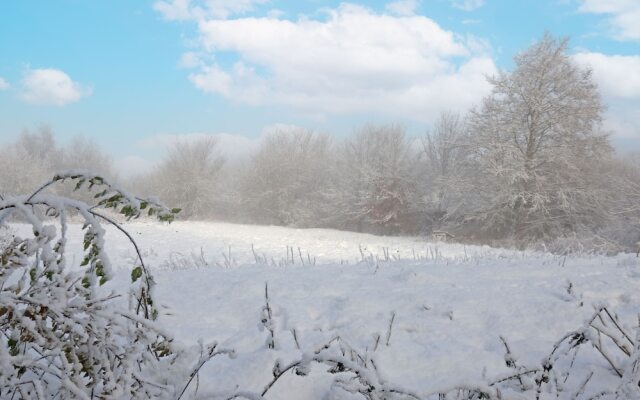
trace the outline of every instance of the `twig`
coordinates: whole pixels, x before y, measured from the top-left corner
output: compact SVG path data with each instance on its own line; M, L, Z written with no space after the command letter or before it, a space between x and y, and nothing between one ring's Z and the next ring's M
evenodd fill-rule
M223 354L233 355L235 352L232 350L228 350L224 349L216 352L217 344L216 342L210 346L207 356L201 358L199 362L190 375L188 380L180 393L176 398L176 400L180 400L183 396L193 380L198 374L203 365L213 358L218 355Z
M388 330L386 338L386 346L389 346L390 344L390 340L392 332L393 324L395 319L396 313L394 312L392 312L391 318L389 324Z
M272 310L269 303L268 283L265 282L265 305L263 309L263 316L262 323L265 328L269 331L270 337L267 343L267 347L270 349L275 349L275 334L273 325L272 314Z
M582 395L586 387L586 386L594 374L594 373L592 370L585 380L581 385L574 395L573 398L575 400L577 399L579 395Z
M301 348L298 340L297 333L295 328L292 328L291 331L297 349L300 350Z

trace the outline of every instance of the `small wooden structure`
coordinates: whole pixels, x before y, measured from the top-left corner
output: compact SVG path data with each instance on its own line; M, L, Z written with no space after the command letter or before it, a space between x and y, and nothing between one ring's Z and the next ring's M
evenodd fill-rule
M435 241L446 242L451 240L455 238L455 236L445 231L433 231L432 234L432 240Z

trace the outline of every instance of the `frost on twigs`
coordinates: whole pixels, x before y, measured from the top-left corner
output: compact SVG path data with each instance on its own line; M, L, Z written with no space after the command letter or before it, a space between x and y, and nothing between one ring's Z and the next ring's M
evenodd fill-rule
M382 378L374 361L367 352L359 352L337 335L318 349L313 352L303 354L299 359L284 365L278 358L272 370L273 378L264 387L258 398L264 398L271 390L277 386L278 381L290 372L300 377L305 377L309 375L313 365L320 366L325 372L334 376L332 390L338 390L349 395L367 400L417 400L421 398L416 394L388 383Z
M618 400L640 398L640 378L638 338L633 338L615 315L603 306L599 306L593 314L580 329L568 333L555 343L550 352L538 366L530 367L519 364L506 340L500 337L505 349L505 362L511 372L488 383L485 388L458 387L438 393L439 400L456 399L508 399L512 398L541 400L546 399L595 399ZM616 382L617 386L609 387L602 384L607 381ZM598 367L593 364L596 360Z
M115 221L99 212L100 208L110 208L128 218L137 218L143 211L169 223L179 210L170 210L155 201L137 198L111 184L98 175L73 171L57 175L30 195L0 199L0 227L10 218L31 224L33 234L29 237L15 237L0 251L0 398L149 398L161 396L171 390L168 381L158 376L158 371L166 370L175 357L170 338L157 327L154 321L158 313L153 300L153 281L140 257L131 274L132 281L129 293L105 293L100 287L112 277L110 262L105 249L103 222L113 225L130 239L139 256L138 247L129 234ZM67 234L67 216L70 212L79 215L82 220L84 254L78 265L72 265L66 258ZM75 183L75 190L96 188L95 205L45 193L50 186L66 181ZM114 299L129 296L128 309L125 303Z

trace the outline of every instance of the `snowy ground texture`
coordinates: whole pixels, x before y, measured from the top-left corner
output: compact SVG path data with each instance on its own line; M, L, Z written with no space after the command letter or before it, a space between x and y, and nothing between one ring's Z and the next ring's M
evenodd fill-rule
M381 379L422 398L459 385L486 385L487 380L511 373L505 362L505 347L499 337L505 338L518 365L538 365L565 333L580 328L602 303L616 313L625 329L634 334L640 305L640 267L635 255L573 257L430 242L418 238L384 237L328 230L307 230L214 223L178 222L168 225L137 222L124 224L138 242L157 282L156 296L165 310L160 322L183 344L218 341L222 347L235 349L236 359L219 357L204 365L199 374L199 393L248 391L260 393L273 378L273 365L277 358L286 364L339 336L342 342L375 361ZM335 387L335 374L326 374L326 368L315 367L306 378L289 372L268 391L268 399L358 399ZM117 288L128 284L135 252L122 235L109 228L107 240L117 277L107 284ZM605 363L595 357L585 357L578 368L579 382L593 371L597 375L583 391L594 393L618 382ZM275 349L267 349L271 335L262 323L266 283L273 320ZM80 244L81 232L78 225L71 230L71 241ZM581 390L578 382L567 391Z

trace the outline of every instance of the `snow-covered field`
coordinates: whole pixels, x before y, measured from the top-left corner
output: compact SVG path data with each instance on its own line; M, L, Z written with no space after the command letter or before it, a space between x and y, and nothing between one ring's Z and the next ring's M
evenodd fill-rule
M521 365L538 365L564 333L578 328L594 311L594 304L607 303L633 333L640 300L640 267L636 255L568 257L455 244L431 243L419 238L387 237L319 229L308 230L200 222L178 222L168 225L135 221L124 225L138 242L157 282L156 294L166 313L161 318L162 324L184 344L215 341L238 352L235 360L218 358L202 367L199 388L229 393L239 389L259 392L272 377L272 367L277 357L287 362L339 335L347 344L374 358L383 379L421 396L462 383L468 384L510 372L505 365L505 349L499 337L504 336ZM268 394L269 399L344 398L330 386L334 377L318 367L306 379L289 373ZM122 234L109 228L107 240L117 277L107 285L122 286L128 284L135 253ZM265 350L268 332L261 327L262 309L265 303L265 283L268 287L275 326L275 350ZM76 243L79 257L80 226L71 228L71 241ZM297 349L294 332L301 350Z

